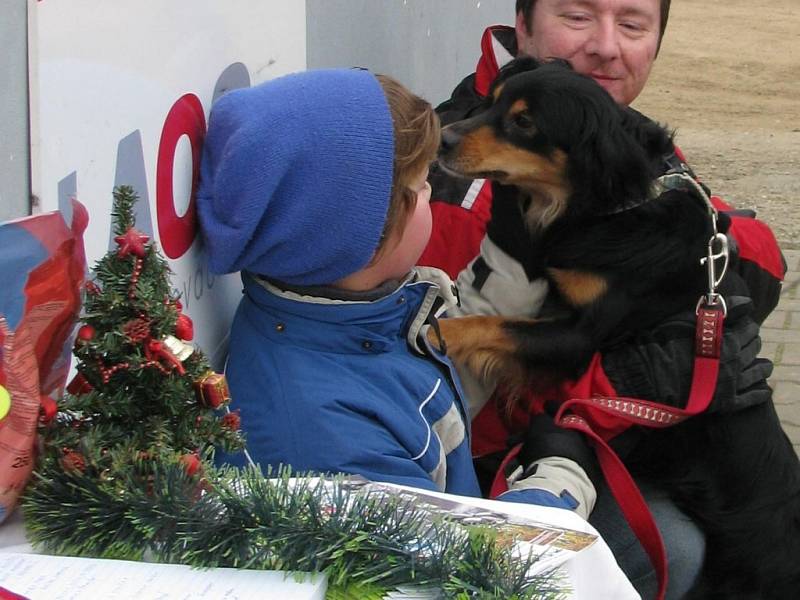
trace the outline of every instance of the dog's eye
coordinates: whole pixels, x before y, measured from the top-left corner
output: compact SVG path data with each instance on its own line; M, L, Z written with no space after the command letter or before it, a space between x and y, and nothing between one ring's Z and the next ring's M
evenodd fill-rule
M527 111L521 111L515 114L510 118L514 126L520 129L529 131L535 127L535 122L532 115Z

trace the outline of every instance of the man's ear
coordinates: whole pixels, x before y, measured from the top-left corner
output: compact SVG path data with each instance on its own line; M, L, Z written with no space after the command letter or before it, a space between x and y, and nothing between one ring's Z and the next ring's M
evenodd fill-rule
M520 36L529 34L528 22L527 22L523 11L518 11L516 15L515 24L515 30L518 44L519 46Z

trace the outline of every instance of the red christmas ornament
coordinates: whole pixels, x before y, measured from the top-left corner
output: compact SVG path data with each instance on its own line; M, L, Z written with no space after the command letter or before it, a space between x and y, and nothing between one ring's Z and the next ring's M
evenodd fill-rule
M182 304L179 299L175 299L174 304L176 309L179 313L181 312L183 307Z
M40 397L40 413L39 420L43 423L49 423L54 418L58 411L57 402L48 396L44 395Z
M195 475L202 468L202 464L199 458L196 454L185 454L180 457L179 461L184 467L188 475L191 476Z
M123 235L117 236L114 239L120 247L117 253L117 257L124 257L132 254L140 258L144 257L146 253L145 245L149 240L149 236L146 235L132 227L130 227Z
M68 472L84 472L86 467L86 461L84 455L69 449L63 449L64 454L61 459L61 464L63 469Z
M241 423L241 418L238 411L239 410L225 414L221 420L221 426L232 431L239 431Z
M100 287L93 281L86 281L85 288L89 295L100 295L101 291Z
M67 392L75 396L79 396L87 393L93 389L92 385L87 381L83 374L79 372L75 376L66 387Z
M208 371L195 382L195 389L199 400L202 405L216 410L230 401L230 394L225 376L211 371Z
M88 342L95 338L96 332L95 328L92 326L87 324L80 327L77 333L77 339L84 342Z
M182 340L187 341L192 340L194 335L193 328L193 323L190 317L182 313L178 315L175 327L175 336Z
M177 372L181 375L185 375L185 369L179 359L166 347L164 343L158 340L150 340L145 347L145 354L148 360L162 359L174 367Z

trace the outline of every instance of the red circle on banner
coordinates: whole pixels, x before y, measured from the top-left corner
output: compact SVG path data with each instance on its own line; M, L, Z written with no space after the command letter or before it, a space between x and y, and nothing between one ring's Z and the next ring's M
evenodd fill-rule
M171 108L166 118L159 143L156 177L156 195L157 217L159 237L162 248L167 257L175 259L183 255L191 245L196 233L196 215L195 194L199 176L200 154L206 130L206 123L202 104L196 95L189 93L178 99ZM173 192L173 175L175 152L179 140L184 134L189 138L192 156L192 183L188 208L183 216L178 216L175 208Z

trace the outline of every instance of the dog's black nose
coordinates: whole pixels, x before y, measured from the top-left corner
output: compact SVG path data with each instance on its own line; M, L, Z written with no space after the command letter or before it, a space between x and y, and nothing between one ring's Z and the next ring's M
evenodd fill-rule
M442 129L440 152L445 152L452 149L459 143L461 136L452 126L447 126Z

